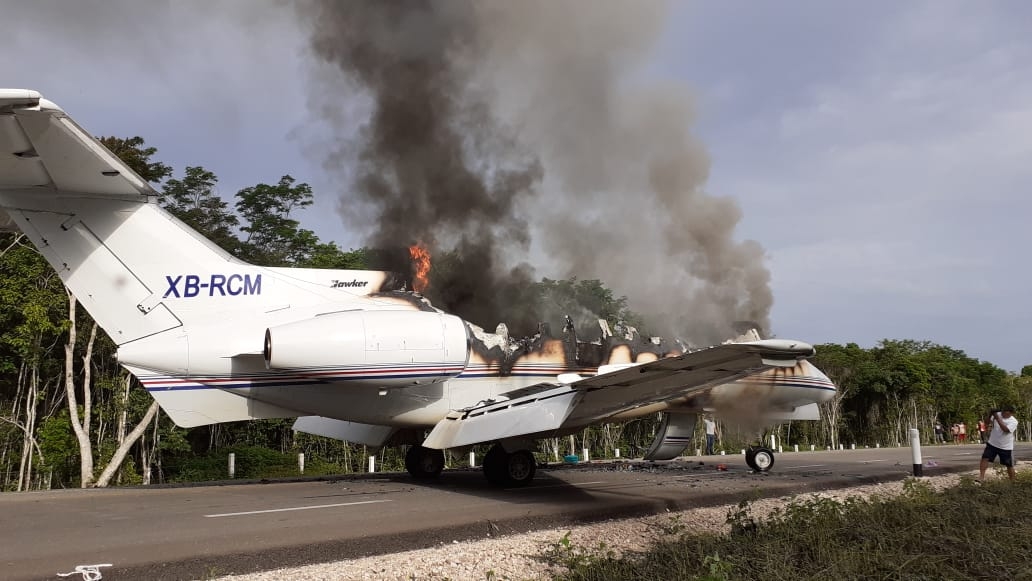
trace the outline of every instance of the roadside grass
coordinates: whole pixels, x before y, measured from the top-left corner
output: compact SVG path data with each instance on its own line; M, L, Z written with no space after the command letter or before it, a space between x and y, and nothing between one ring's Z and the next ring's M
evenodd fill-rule
M580 547L570 542L568 534L549 548L543 558L559 568L555 581L695 580L906 579L1032 579L1032 472L1020 472L1013 484L1001 473L982 485L965 476L958 485L938 492L922 481L908 480L901 495L890 497L850 498L843 500L815 498L794 501L761 519L753 517L748 501L729 511L730 534L685 534L674 528L670 539L654 545L646 552L617 556L606 547Z

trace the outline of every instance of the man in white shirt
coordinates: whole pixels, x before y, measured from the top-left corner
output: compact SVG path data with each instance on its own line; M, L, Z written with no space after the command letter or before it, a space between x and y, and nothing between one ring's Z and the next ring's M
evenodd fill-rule
M706 436L706 455L712 455L714 452L714 444L716 436L716 422L709 416L705 416L704 421Z
M1013 407L1006 406L999 411L995 412L990 416L991 432L980 462L980 472L979 481L983 480L989 463L994 461L999 455L1000 464L1007 467L1009 478L1013 481L1015 477L1015 472L1012 453L1014 446L1015 434L1019 421L1013 417Z

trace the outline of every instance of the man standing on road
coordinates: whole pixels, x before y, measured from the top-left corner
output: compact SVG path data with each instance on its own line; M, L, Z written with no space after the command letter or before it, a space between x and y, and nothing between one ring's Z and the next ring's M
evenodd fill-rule
M992 427L991 432L980 462L980 472L979 481L983 480L989 463L994 461L999 455L1000 464L1007 467L1010 480L1015 480L1015 472L1013 460L1014 436L1019 421L1013 417L1013 407L1005 406L999 411L995 411L991 414L990 421Z
M716 422L708 415L704 417L704 421L706 436L706 455L712 455L714 452L714 444L716 436Z

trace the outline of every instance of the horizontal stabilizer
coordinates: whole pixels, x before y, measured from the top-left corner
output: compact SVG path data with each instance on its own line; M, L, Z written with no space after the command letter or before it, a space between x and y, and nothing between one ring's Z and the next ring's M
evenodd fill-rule
M438 423L423 443L424 448L444 449L552 431L560 428L582 394L565 386L561 386L548 391L520 398L491 403L464 410L452 412Z
M382 447L396 430L392 427L338 420L319 416L304 416L297 419L292 427L296 431L374 447Z

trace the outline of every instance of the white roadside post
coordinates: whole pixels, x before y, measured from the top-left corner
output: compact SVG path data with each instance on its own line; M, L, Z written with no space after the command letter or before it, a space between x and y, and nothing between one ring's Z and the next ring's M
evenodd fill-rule
M229 453L228 458L228 475L231 480L235 477L235 453Z
M590 460L589 453L589 449L587 448L583 448L582 450L582 454L583 462L589 462Z
M371 473L375 472L375 455L370 455L368 459L368 472Z
M299 473L303 475L304 473L305 460L304 453L299 453L298 455L298 459Z
M923 475L922 464L922 459L920 443L919 430L915 428L911 428L909 431L912 453L913 471L915 477L920 477Z
M798 444L794 444L796 445L793 445L793 450L794 452L798 452L799 451L799 447Z
M615 458L619 459L620 457L620 450L619 448L615 448L614 450L614 454Z
M471 468L475 467L475 452L471 450L469 453L469 467Z

